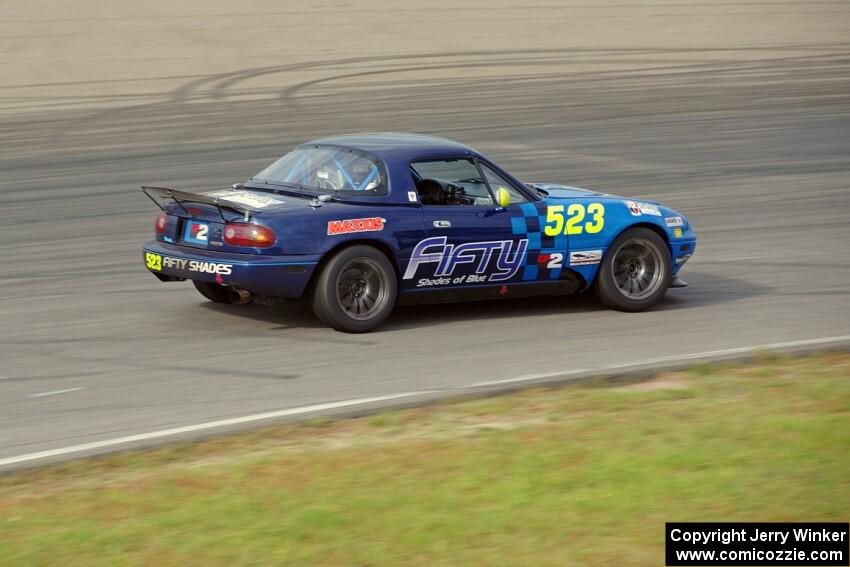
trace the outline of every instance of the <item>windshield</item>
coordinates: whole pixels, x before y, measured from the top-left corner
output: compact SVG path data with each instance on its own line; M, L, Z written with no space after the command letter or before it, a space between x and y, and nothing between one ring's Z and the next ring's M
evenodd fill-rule
M253 181L298 185L306 188L324 191L346 191L365 192L369 194L385 194L386 186L380 163L371 157L353 150L330 147L296 148L254 176Z

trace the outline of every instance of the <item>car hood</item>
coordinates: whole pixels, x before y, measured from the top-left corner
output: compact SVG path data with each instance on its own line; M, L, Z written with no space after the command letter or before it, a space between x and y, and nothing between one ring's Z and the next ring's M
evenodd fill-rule
M549 197L560 198L572 198L594 196L613 196L579 187L557 184L545 183L532 183L528 184L535 189L545 192Z
M532 188L545 192L544 198L565 199L583 198L590 197L601 197L615 199L626 199L625 197L591 190L574 186L546 183L529 183ZM638 199L642 202L658 204L656 201L644 199Z

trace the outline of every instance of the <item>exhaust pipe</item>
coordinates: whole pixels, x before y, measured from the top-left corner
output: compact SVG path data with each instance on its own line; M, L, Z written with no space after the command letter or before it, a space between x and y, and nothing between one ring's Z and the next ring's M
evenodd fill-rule
M248 291L243 289L237 288L230 288L230 302L235 305L241 305L246 304L251 302L252 298L252 294Z

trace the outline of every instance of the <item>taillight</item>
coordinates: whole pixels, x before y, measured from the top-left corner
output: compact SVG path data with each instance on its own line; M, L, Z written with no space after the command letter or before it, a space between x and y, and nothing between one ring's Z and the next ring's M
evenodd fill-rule
M262 248L272 246L276 240L276 235L270 228L258 225L239 223L226 224L223 235L223 238L226 243L234 246L253 247Z
M161 212L156 216L155 227L155 232L158 234L163 234L166 230L168 220L168 216L165 212Z

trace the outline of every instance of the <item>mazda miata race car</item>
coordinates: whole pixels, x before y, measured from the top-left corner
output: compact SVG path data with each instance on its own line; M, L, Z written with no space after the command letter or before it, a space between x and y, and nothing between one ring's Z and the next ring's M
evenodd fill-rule
M161 281L191 280L199 292L210 301L236 304L274 299L308 300L320 320L339 331L369 332L385 320L398 302L417 303L538 295L565 295L593 288L604 305L623 311L642 311L656 304L669 288L687 285L676 275L695 250L695 232L684 215L652 201L624 198L563 185L523 183L473 149L444 138L412 134L372 134L329 137L300 145L250 179L229 189L198 193L146 186L142 190L162 209L155 221L155 239L144 246L144 265Z

